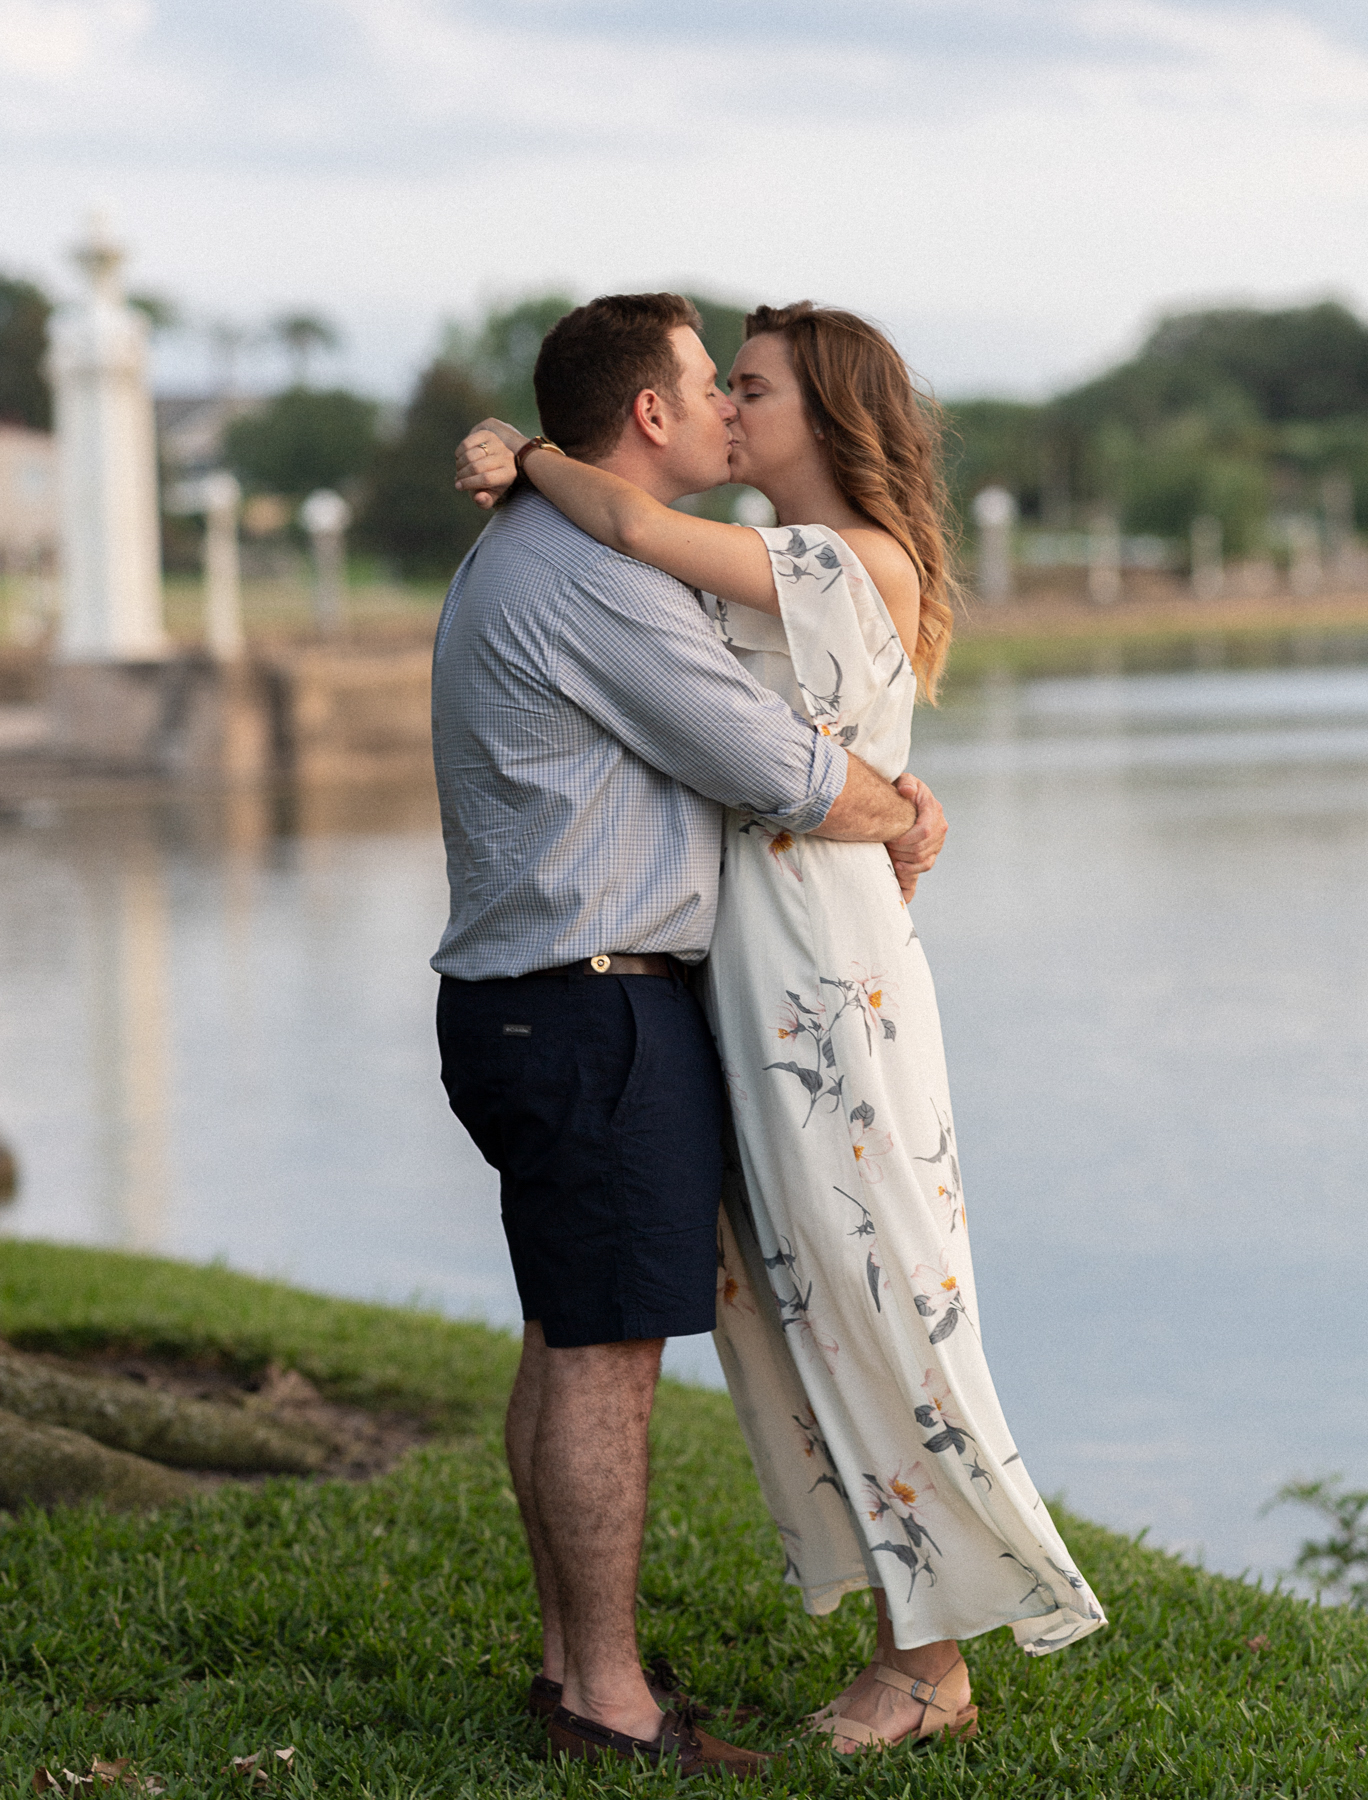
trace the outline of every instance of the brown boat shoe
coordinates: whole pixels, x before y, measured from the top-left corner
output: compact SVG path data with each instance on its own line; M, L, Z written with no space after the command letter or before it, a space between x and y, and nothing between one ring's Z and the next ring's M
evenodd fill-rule
M665 1712L659 1737L654 1740L637 1739L570 1712L563 1706L557 1706L548 1723L548 1755L591 1761L608 1758L626 1762L641 1756L657 1767L672 1762L679 1776L686 1779L713 1769L737 1777L766 1776L775 1757L735 1746L707 1734L694 1725L690 1708Z
M564 1684L552 1680L539 1673L532 1677L527 1696L527 1711L535 1719L549 1719L561 1702Z

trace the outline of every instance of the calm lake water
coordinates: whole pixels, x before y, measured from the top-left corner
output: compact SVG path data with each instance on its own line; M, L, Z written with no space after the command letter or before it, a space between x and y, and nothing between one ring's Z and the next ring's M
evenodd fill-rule
M1368 669L1349 668L1073 680L990 687L917 719L913 764L939 794L953 823L947 850L913 906L940 990L988 1350L1007 1412L1038 1484L1083 1512L1235 1571L1284 1569L1311 1521L1288 1509L1261 1519L1259 1507L1285 1479L1336 1471L1368 1481ZM517 1319L491 1175L444 1106L431 1023L437 981L426 966L446 913L442 862L431 799L420 793L284 803L243 795L211 802L31 807L0 825L0 1127L22 1159L23 1191L0 1215L0 1232L211 1258L336 1293L424 1302L503 1325ZM709 1339L672 1344L668 1366L694 1379L719 1380Z

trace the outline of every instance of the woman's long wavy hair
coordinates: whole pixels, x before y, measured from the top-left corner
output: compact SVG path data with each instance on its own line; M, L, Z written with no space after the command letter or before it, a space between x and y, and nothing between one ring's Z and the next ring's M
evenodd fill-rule
M947 526L947 499L941 463L941 413L933 398L917 392L904 362L888 339L872 324L849 312L804 301L783 308L760 306L746 316L746 337L774 333L786 339L812 424L825 441L838 487L851 504L898 541L919 571L921 594L917 643L911 659L923 692L934 705L951 638L956 591Z

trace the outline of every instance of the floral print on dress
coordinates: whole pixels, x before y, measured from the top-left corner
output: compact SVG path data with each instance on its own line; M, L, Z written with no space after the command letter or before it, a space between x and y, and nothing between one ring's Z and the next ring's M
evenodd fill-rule
M880 1526L889 1521L901 1528L902 1539L870 1544L873 1553L891 1555L909 1575L908 1596L909 1601L920 1578L935 1583L936 1573L932 1557L942 1553L927 1525L925 1514L936 1502L936 1488L921 1462L917 1461L904 1473L901 1467L884 1482L870 1473L864 1476L867 1517L873 1525Z
M776 1272L771 1285L783 1330L793 1333L795 1342L804 1348L816 1349L829 1363L838 1355L839 1345L814 1314L812 1303L814 1283L810 1278L805 1284L798 1268L798 1258L786 1238L776 1253L764 1259L766 1269Z
M798 842L793 833L786 830L775 832L768 831L759 820L751 819L741 829L742 833L759 833L767 839L768 852L778 866L800 883L804 880L798 853Z
M948 1114L943 1119L932 1100L931 1105L939 1130L939 1144L936 1153L925 1156L914 1156L913 1161L944 1169L945 1179L938 1183L936 1194L946 1205L948 1229L952 1232L958 1227L967 1226L967 1220L959 1164L955 1149L954 1128Z
M867 1285L876 1310L882 1311L881 1285L886 1285L878 1248L876 1228L869 1209L853 1195L837 1187L836 1192L856 1207L862 1217L848 1235L864 1241L866 1258L865 1273Z
M880 1182L884 1179L883 1159L891 1154L894 1147L892 1133L876 1129L876 1116L873 1108L865 1101L850 1111L849 1118L852 1129L852 1148L861 1180L871 1184Z
M933 1433L922 1446L934 1456L953 1452L964 1460L971 1481L982 1484L985 1491L992 1491L992 1477L978 1460L976 1440L957 1412L950 1385L940 1369L928 1369L922 1385L926 1399L913 1410L918 1424Z
M754 1316L756 1311L752 1294L748 1284L735 1274L723 1270L719 1284L718 1298L721 1304L727 1308L743 1311Z
M816 1420L815 1414L810 1406L793 1415L793 1423L797 1429L804 1456L816 1464L818 1471L814 1478L810 1493L822 1487L830 1487L848 1504L849 1498L845 1485L840 1476L837 1464Z
M843 675L839 661L832 654L830 676L832 684L828 692L815 692L803 683L799 683L810 716L822 735L836 737L844 748L851 748L859 733L859 725L854 723L843 723L842 698Z
M835 1033L842 1020L858 1021L862 1027L866 1049L872 1056L876 1042L896 1040L894 988L883 976L868 974L859 964L850 978L819 976L819 985L833 989L832 1009L814 996L810 1003L797 990L786 990L775 1028L779 1043L807 1044L812 1066L792 1059L765 1064L764 1070L791 1073L801 1082L808 1097L808 1119L820 1100L830 1103L828 1110L837 1110L843 1102L844 1076L833 1075L837 1060ZM857 1158L886 1153L871 1144L866 1151L857 1151ZM865 1123L863 1107L857 1107L849 1116Z
M724 1068L722 1072L729 1102L732 1107L748 1104L749 1096L742 1084L739 1074L735 1071Z
M942 1250L936 1265L919 1264L911 1271L910 1282L916 1312L928 1323L928 1342L934 1346L948 1339L964 1318L973 1329L958 1276L950 1270L947 1251Z
M749 1098L732 1106L740 1164L727 1176L721 1231L717 1347L768 1506L782 1526L785 1571L812 1613L828 1612L846 1592L881 1581L898 1644L971 1637L1006 1624L1028 1654L1047 1654L1099 1627L1104 1618L1029 1480L1001 1413L979 1334L960 1165L934 993L924 951L883 847L792 837L777 821L727 814L719 908L703 993L724 1066ZM824 526L781 527L759 533L770 550L780 617L711 602L714 621L740 662L825 735L850 747L890 782L907 766L915 681L886 608L848 545Z

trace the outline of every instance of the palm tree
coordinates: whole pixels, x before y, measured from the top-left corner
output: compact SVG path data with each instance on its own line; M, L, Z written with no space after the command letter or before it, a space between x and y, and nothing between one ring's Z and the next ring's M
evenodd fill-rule
M151 335L178 330L184 322L180 309L176 303L161 295L142 292L127 295L128 306L143 314L147 322Z
M207 322L205 329L215 364L215 388L219 398L232 400L238 397L237 379L239 362L242 352L250 346L255 335L250 328L230 319L215 319Z
M315 350L336 348L340 342L340 333L332 323L318 315L299 313L283 315L272 323L272 333L291 359L294 386L307 387L310 357Z

